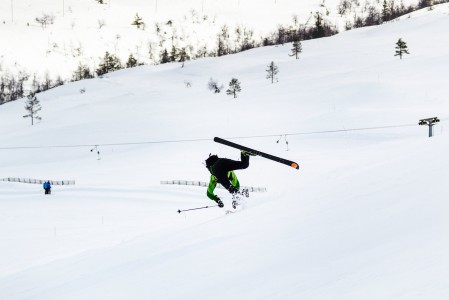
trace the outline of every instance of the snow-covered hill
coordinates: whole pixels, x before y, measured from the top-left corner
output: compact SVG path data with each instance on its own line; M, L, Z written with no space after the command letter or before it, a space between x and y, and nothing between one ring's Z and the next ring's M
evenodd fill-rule
M338 8L342 5L340 0L263 0L236 0L230 1L208 0L164 0L138 1L123 0L105 1L101 4L94 0L38 0L0 1L0 37L0 75L18 74L20 72L28 74L31 79L35 76L40 82L48 78L54 81L59 75L64 80L70 80L73 73L80 64L87 65L92 71L97 68L106 51L118 56L124 64L131 53L141 63L153 64L160 62L160 53L165 49L171 50L173 45L178 48L186 47L191 58L217 52L217 36L226 24L230 37L230 47L238 47L238 39L236 29L240 30L240 41L244 40L244 32L248 32L248 37L259 42L277 29L279 25L296 27L300 24L312 27L315 21L313 14L319 12L325 20L343 30L347 22L354 23L355 16L366 17L369 7L382 8L381 1L368 0L360 1L349 1L344 13ZM145 24L140 30L132 25L137 13ZM44 27L35 19L43 19L46 15L49 23ZM418 0L405 0L404 5L417 4ZM294 16L298 19L295 25Z
M449 42L441 39L449 25L447 4L393 23L350 31L328 38L305 41L300 60L289 57L291 45L261 48L233 55L192 61L183 68L177 63L123 70L100 78L72 83L38 95L42 108L42 120L33 126L24 118L24 101L16 101L0 106L0 177L19 177L56 180L76 179L76 186L54 187L52 196L44 196L41 186L0 182L0 299L360 299L447 299L449 295L449 224L446 180L449 174L448 143ZM215 135L300 162L300 171L257 157L251 157L250 168L236 172L243 185L267 187L267 193L254 193L234 213L226 214L232 199L222 190L217 191L225 203L225 209L213 208L178 214L176 210L210 205L203 188L159 185L160 180L178 179L208 181L208 172L201 163L211 153L238 159L238 151L213 143ZM242 91L237 99L209 91L206 86L211 77L226 85L234 76L242 82ZM416 125L420 118L440 117L433 139L427 138L428 127ZM400 37L406 42L411 52L401 60L394 56L395 44ZM278 82L272 84L265 78L267 66L272 60L279 67ZM96 145L101 154L89 151Z

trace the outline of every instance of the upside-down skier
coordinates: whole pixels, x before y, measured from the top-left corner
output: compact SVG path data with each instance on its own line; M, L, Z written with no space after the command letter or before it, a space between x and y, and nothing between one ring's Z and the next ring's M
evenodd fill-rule
M207 191L207 195L209 198L217 203L219 207L223 207L224 205L220 198L216 195L214 193L217 183L219 183L232 194L235 194L239 192L240 186L239 180L234 172L234 170L246 169L249 165L249 156L254 156L254 154L245 151L241 151L241 160L237 161L225 158L220 158L216 155L209 155L208 159L206 159L206 167L209 171L211 173L210 180Z

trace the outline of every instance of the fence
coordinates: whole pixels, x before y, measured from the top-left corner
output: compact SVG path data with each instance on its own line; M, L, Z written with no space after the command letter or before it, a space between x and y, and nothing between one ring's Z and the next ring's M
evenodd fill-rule
M161 181L160 183L164 185L179 185L194 186L207 187L208 183L200 181L196 181L176 180L172 180L170 181ZM267 190L266 188L262 187L255 187L241 186L241 189L248 189L248 191L253 192L266 192ZM222 184L217 184L217 188L221 188L222 190L224 187L220 185Z
M0 179L0 181L13 182L25 183L32 184L42 184L48 180L33 179L25 178L2 178L4 179ZM52 186L53 185L75 185L75 180L69 180L57 181L49 180Z

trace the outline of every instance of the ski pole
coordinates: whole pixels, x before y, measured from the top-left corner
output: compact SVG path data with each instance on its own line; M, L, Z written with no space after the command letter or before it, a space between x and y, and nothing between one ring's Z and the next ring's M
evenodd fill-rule
M203 209L214 207L218 207L218 205L215 205L211 206L207 206L195 208L183 210L178 210L177 212L179 213L189 211Z

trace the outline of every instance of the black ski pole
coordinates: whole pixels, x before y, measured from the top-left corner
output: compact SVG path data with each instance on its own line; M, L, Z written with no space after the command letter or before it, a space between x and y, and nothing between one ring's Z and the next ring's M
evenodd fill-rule
M195 208L183 210L178 210L178 213L189 211L203 209L214 207L218 207L218 205L214 205L212 206L207 206Z

